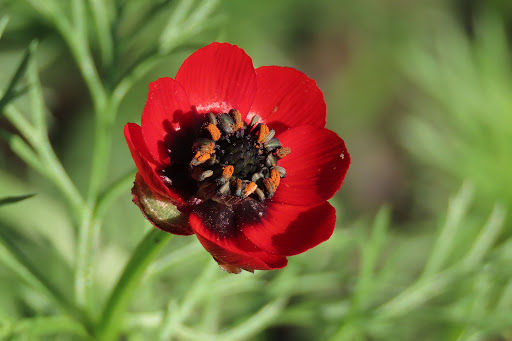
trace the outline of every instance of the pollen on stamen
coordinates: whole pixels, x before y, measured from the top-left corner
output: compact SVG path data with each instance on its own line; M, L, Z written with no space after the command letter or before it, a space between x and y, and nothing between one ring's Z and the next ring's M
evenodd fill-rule
M218 141L221 136L221 133L217 126L212 123L210 123L206 128L214 141Z
M235 122L234 127L235 130L238 130L243 128L244 127L244 123L243 123L241 114L238 110L234 109L233 108L230 112L230 113L233 117Z
M226 165L228 166L224 166L223 169L222 176L226 179L230 179L234 172L234 167L231 165Z
M277 149L276 153L275 153L277 157L281 159L285 157L291 153L291 149L288 147L285 147Z
M279 170L273 169L271 171L270 178L272 182L276 188L279 186L281 177L278 171Z
M269 133L269 129L267 125L266 124L262 124L261 123L258 137L257 142L261 144L265 142L267 137Z
M251 183L247 184L244 190L244 196L247 197L254 193L257 188L257 185L253 182L249 182Z

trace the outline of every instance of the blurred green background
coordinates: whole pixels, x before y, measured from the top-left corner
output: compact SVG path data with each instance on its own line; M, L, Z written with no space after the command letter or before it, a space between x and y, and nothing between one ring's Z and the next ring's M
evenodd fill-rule
M158 58L130 88L113 123L112 146L104 187L116 181L134 167L122 133L125 122L139 122L149 82L163 76L174 76L182 61L195 49L217 39L240 45L253 59L254 65L283 65L295 67L315 79L324 93L328 110L327 126L344 138L353 161L342 188L331 201L339 214L333 238L303 255L292 257L284 270L234 276L218 270L194 237L174 237L150 268L132 300L121 326L123 340L503 340L512 339L512 242L510 213L512 208L512 5L510 1L435 0L427 1L379 0L188 1L192 6L175 28L172 44L167 45L164 34L176 10L185 6L186 1L91 0L85 2L85 25L92 54L105 88L110 89L143 58L158 51ZM36 192L36 197L0 207L0 236L5 247L0 249L0 337L11 340L82 339L54 304L9 266L8 247L16 247L36 269L72 298L76 227L69 206L54 184L14 153L17 132L8 116L0 120L0 198ZM60 15L72 17L74 1L0 0L0 16L10 18L0 42L0 92L5 90L32 39L40 42L34 54L40 73L50 140L63 165L81 193L87 193L94 138L94 113L92 99L72 53L44 10L47 3L56 5ZM90 310L96 316L136 245L150 227L132 201L128 185L106 210L96 251ZM113 57L106 63L92 10L101 1L112 32ZM30 117L32 99L25 93L11 103Z

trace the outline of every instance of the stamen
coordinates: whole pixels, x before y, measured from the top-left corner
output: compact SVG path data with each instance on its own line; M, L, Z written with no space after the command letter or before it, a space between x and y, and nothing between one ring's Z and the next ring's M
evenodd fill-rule
M234 128L235 131L243 128L244 124L242 120L242 118L241 114L238 110L234 109L230 110L230 113L233 117L235 121Z
M286 176L286 172L285 168L284 168L280 166L275 166L274 168L278 171L281 178L285 178Z
M213 171L211 170L207 170L203 172L202 172L198 179L200 181L202 181L209 177L213 175Z
M279 186L280 182L280 177L279 173L276 169L272 169L270 174L270 178L276 189Z
M254 173L251 178L252 181L255 182L260 179L264 177L263 176L261 173Z
M210 159L211 155L215 153L215 144L213 141L205 140L202 144L201 142L199 149L194 156L191 162L191 166L196 166L205 162L209 159Z
M223 171L222 176L226 179L230 179L234 172L234 167L232 165L228 165L223 167Z
M210 134L213 140L214 141L218 141L221 136L221 133L217 126L212 123L210 123L206 128Z
M207 178L213 175L213 171L212 170L208 170L204 171L203 169L199 168L194 168L191 175L192 177L193 178L198 181L203 181Z
M211 154L201 154L201 152L197 152L194 158L191 162L192 165L195 166L199 165L207 161L211 156Z
M263 191L259 188L256 188L255 191L255 193L258 197L260 201L264 201L265 197L265 195Z
M208 113L207 116L208 114L208 118L211 124L216 125L217 125L217 121L215 115L212 113Z
M269 154L266 159L266 162L265 162L268 167L271 167L276 165L277 161L275 157L271 154Z
M250 123L250 126L253 127L260 121L260 117L257 115L255 115L252 119Z
M243 183L241 179L237 178L235 184L236 184L236 188L235 195L237 196L241 196L242 194L242 189Z
M263 182L264 186L268 193L269 198L271 198L273 195L276 189L271 179L267 178L263 180Z
M272 129L272 131L271 129L265 140L265 142L269 142L275 135L275 130Z
M254 193L257 188L257 185L253 182L251 182L247 184L244 190L244 196L247 197L253 193Z
M269 129L267 125L265 124L261 124L260 127L259 133L258 137L257 142L261 144L262 143L265 141L269 133Z
M281 159L290 154L291 153L291 149L289 147L285 147L283 148L279 148L275 153L276 156L280 159Z
M234 122L232 118L227 114L222 113L217 116L217 119L221 128L228 134L232 133L233 131Z
M230 185L229 181L225 183L219 188L219 193L223 195L227 194L228 193L230 189Z
M270 151L274 149L282 147L280 142L277 138L273 138L266 142L265 141L264 145L267 151Z
M276 132L260 121L260 116L254 115L249 126L243 121L241 113L235 108L226 113L215 114L211 112L207 114L206 122L203 126L203 132L193 145L194 156L190 163L190 176L198 182L197 198L205 200L212 199L228 205L234 205L251 196L262 201L268 198L272 198L280 183L281 178L286 177L286 169L277 165L279 159L283 158L291 152L290 148L283 148L280 141L275 137Z

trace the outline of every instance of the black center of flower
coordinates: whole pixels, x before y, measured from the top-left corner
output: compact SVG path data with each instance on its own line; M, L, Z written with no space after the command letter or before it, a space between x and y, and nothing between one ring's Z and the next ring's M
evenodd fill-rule
M278 161L290 153L290 148L283 148L279 140L275 136L275 130L270 130L267 125L259 122L259 117L255 116L248 126L243 120L238 110L233 109L228 113L215 114L209 113L202 127L200 136L193 145L193 157L189 164L191 177L198 182L198 197L205 199L212 199L229 205L237 203L243 199L251 196L262 201L273 196L280 182L281 178L286 176L285 169L277 165Z

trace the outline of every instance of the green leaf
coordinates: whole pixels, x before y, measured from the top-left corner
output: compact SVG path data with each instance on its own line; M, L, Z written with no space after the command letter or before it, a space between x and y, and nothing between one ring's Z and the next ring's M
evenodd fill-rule
M25 200L35 196L35 193L31 194L29 194L17 196L12 196L8 197L0 198L0 206L11 204Z
M373 224L373 228L370 240L363 240L361 266L355 290L355 304L358 309L362 308L366 302L370 300L373 292L374 284L374 276L381 250L386 241L387 231L390 220L390 208L384 205L379 211L376 216Z
M7 88L0 99L0 117L3 112L4 107L12 100L23 92L16 88L20 79L24 74L27 68L29 60L37 47L38 41L32 41L29 46L26 50L22 59L19 65L7 87Z
M473 196L473 186L468 183L464 183L462 187L456 196L450 200L447 215L444 226L441 229L422 276L425 277L430 276L441 270L449 258L450 253L454 248L457 241L456 236L462 221L467 212Z
M0 40L2 36L8 23L9 19L9 17L7 16L5 16L0 19Z

